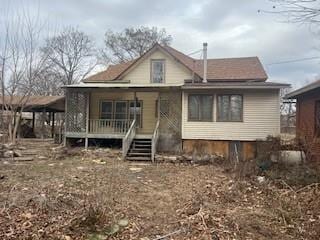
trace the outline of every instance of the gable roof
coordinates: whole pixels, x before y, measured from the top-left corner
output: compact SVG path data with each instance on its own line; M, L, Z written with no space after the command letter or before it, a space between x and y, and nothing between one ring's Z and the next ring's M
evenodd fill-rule
M246 80L265 81L268 77L258 57L247 57L243 58L234 58L212 59L208 59L207 66L207 77L208 81L242 81ZM106 70L85 79L84 82L100 82L116 80L138 62L155 49L158 48L164 51L170 55L176 60L188 69L193 72L201 78L203 78L203 60L199 59L195 59L169 46L162 46L156 43L152 48L147 51L144 55L134 60L124 63L109 66Z
M289 99L293 99L300 95L307 93L318 88L320 89L320 80L318 80L316 81L311 83L305 86L294 91L293 91L285 96L285 98Z

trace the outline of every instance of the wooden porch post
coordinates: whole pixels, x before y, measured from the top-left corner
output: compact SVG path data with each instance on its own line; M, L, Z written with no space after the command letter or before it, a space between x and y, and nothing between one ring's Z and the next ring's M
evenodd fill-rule
M52 122L51 131L52 138L54 138L55 123L55 112L51 112L51 118Z
M41 130L42 128L41 133L41 138L44 139L45 125L45 118L46 110L47 109L43 108L42 113L42 123Z
M137 100L136 91L134 91L134 120L136 120L136 110Z
M89 123L90 107L90 94L89 92L85 95L87 95L86 98L86 131L85 144L85 148L87 151L88 147L88 142L89 144L88 139L89 127Z
M35 112L32 112L32 130L34 133L35 127Z
M68 112L67 108L68 94L68 90L66 87L65 92L65 102L64 117L64 131L63 142L63 146L66 147L67 145L67 137L66 139L67 125L68 121L67 117L68 113L67 110Z
M158 92L158 97L157 101L158 101L157 108L157 112L158 114L157 115L159 121L160 119L160 107L161 101L160 96L160 92Z

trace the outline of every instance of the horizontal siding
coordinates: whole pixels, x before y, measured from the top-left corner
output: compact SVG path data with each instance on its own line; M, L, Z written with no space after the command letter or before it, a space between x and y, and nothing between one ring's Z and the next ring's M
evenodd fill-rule
M143 102L142 117L142 128L139 128L138 131L139 134L152 134L157 120L155 116L156 106L155 108L157 97L158 99L158 93L154 92L139 92L136 97ZM109 92L92 92L90 100L90 119L100 119L100 102L103 100L134 100L134 94L129 92L128 93L124 92L123 93L119 92L115 93Z
M244 90L232 92L236 94L243 94L243 122L216 122L216 93L222 94L222 91L216 92L210 92L215 95L214 110L213 108L214 116L214 122L188 122L188 93L183 94L182 130L182 135L183 139L197 139L220 140L233 140L252 141L258 139L264 139L269 135L276 136L280 134L280 121L279 98L279 90ZM230 91L225 93L231 93Z
M165 54L158 50L145 59L141 63L131 70L128 74L123 77L123 80L130 80L131 83L140 84L150 84L151 69L150 64L152 59L165 59L165 83L171 84L175 84L184 83L184 79L191 79L192 73L171 57L169 55Z

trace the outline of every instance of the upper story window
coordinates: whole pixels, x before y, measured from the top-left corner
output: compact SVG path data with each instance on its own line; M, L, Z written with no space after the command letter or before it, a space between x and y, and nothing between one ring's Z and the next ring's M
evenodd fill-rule
M217 113L217 121L224 122L241 122L243 119L243 99L242 95L233 95L229 94L231 95L218 95L217 104L218 108Z
M211 95L206 95L202 94L196 95L191 93L188 97L188 120L191 121L212 121L213 119L213 96Z
M164 83L165 79L165 60L151 60L151 82L154 83Z

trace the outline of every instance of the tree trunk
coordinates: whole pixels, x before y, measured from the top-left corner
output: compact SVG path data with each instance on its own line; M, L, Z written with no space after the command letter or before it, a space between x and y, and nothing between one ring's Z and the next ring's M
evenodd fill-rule
M16 144L17 132L19 127L21 116L20 112L19 114L18 112L16 117L15 115L15 122L13 130L12 141L13 144Z

